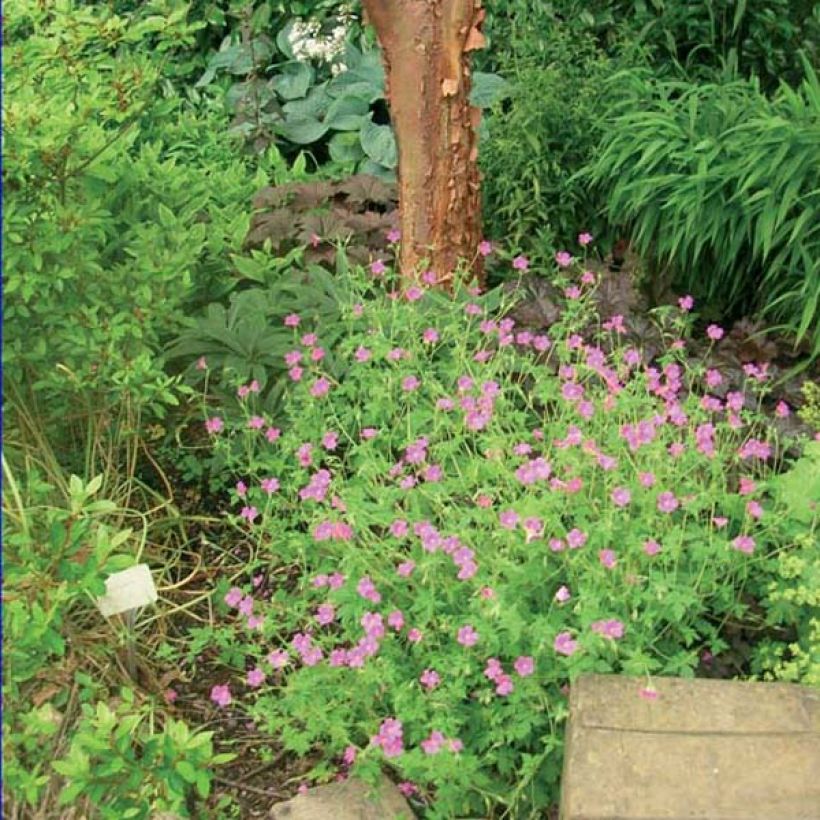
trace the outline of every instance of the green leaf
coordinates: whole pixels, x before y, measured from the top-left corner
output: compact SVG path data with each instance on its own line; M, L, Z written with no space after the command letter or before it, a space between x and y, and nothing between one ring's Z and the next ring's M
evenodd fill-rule
M273 78L271 84L277 93L286 100L294 100L304 97L307 93L313 80L313 70L308 64L297 61L293 61L284 65L278 75Z
M204 799L210 795L211 783L210 777L207 772L201 771L197 773L196 780L196 786L198 794Z
M377 125L370 119L364 123L360 132L360 140L362 148L369 158L380 165L390 169L396 168L398 161L397 148L392 129L386 125Z
M324 83L311 89L307 96L302 99L295 99L285 103L282 107L282 111L289 116L301 116L319 118L324 115L333 100L328 94L326 88L327 84Z
M176 216L172 210L162 203L158 203L158 214L160 223L163 227L168 228L174 227L176 223Z
M198 781L198 773L192 764L186 760L181 760L176 763L175 768L176 770L187 782L192 784Z
M275 124L275 131L287 140L299 145L307 145L316 142L327 132L328 127L317 119L309 117L290 117L283 122Z
M470 104L480 108L487 108L511 94L511 88L508 82L496 74L481 72L475 72L472 76L472 85L470 93Z
M341 132L334 135L328 143L328 148L332 161L343 163L350 162L357 162L365 156L360 141L359 134L352 132Z
M355 131L360 129L369 110L369 104L365 98L347 95L335 99L328 108L324 121L328 128L339 131Z

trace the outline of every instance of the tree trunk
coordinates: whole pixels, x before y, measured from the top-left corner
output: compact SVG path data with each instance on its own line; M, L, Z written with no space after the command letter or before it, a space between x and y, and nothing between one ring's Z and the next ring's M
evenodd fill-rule
M459 261L465 259L480 282L482 275L477 247L481 239L481 210L477 140L481 110L469 105L470 81L469 52L485 45L480 29L484 14L480 0L362 0L368 20L374 26L382 49L386 75L386 94L397 142L401 239L400 270L405 282L415 281L424 272L432 269L441 285L450 288Z

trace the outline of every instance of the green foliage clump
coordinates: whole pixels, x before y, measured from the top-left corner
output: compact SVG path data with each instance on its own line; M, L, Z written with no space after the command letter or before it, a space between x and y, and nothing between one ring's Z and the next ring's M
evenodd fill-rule
M117 646L117 634L100 634L104 622L93 601L105 592L105 580L111 573L134 565L138 538L132 530L118 525L126 511L113 501L99 498L103 475L85 483L74 475L62 487L52 486L30 471L23 482L4 457L4 584L3 729L4 795L17 810L49 811L59 791L59 804L76 806L89 799L100 817L148 817L152 810L183 810L196 789L201 797L207 796L212 776L209 767L225 760L213 755L209 734L193 734L184 723L171 720L158 732L155 727L157 718L145 704L135 706L131 692L123 690L120 705L112 711L106 704L107 690L104 676L91 676L91 668L110 669ZM59 775L68 780L62 791L52 788ZM54 761L66 750L66 759Z
M398 161L397 145L389 120L385 98L385 79L381 54L376 46L361 34L357 20L345 10L336 17L328 32L318 20L290 20L273 38L249 25L241 34L226 38L211 58L196 87L209 87L229 74L230 86L223 83L225 104L234 115L233 129L260 147L274 141L287 156L308 148L316 166L331 164L338 172L367 174L393 181ZM485 108L504 94L504 85L498 76L478 71L473 78L473 104Z
M796 91L784 85L772 100L762 94L754 80L716 83L656 82L643 71L615 76L609 88L623 96L606 128L597 155L585 174L605 196L607 218L627 228L638 251L672 269L679 286L728 311L757 310L789 331L799 341L807 339L816 356L820 351L820 82L807 65L807 77Z
M170 718L165 721L160 730L155 726L150 708L136 704L133 691L121 689L119 703L113 708L101 701L94 704L83 704L81 717L77 724L66 756L53 762L53 768L68 781L59 794L58 804L76 806L80 801L88 800L102 820L125 818L150 818L157 812L173 812L182 817L196 817L211 792L212 775L211 767L233 760L234 754L214 754L212 740L213 732L193 732L184 722Z
M515 54L544 54L548 38L543 35L556 22L593 36L602 50L614 57L623 40L628 40L645 52L652 68L659 76L709 80L729 66L743 77L756 76L767 91L776 89L782 81L796 86L804 76L801 51L812 61L816 60L820 31L820 7L812 0L690 0L686 2L662 2L658 0L558 0L547 3L536 0L488 0L488 29L493 54L481 58L490 62L501 62Z
M530 251L534 259L574 242L574 232L580 224L600 237L603 227L598 219L591 225L587 220L597 211L595 200L575 174L592 160L601 132L602 111L606 101L604 83L613 71L613 60L598 50L591 36L577 33L563 23L554 23L545 37L538 37L538 55L525 52L505 66L505 76L511 87L511 100L493 108L488 119L488 138L482 143L479 159L484 178L482 193L486 236L503 238L505 244Z
M820 385L806 380L801 389L805 402L798 412L799 417L817 431L820 431Z
M192 664L208 649L217 657L212 700L241 720L247 716L296 755L316 754L308 780L328 780L343 766L356 776L373 777L385 766L404 781L427 818L534 814L554 802L561 768L562 727L568 710L563 688L585 672L616 672L635 676L635 695L657 675L692 676L702 650L718 654L727 647L720 626L727 619L760 623L743 591L762 596L779 573L779 557L816 533L818 515L790 516L788 497L769 491L769 480L784 465L778 440L755 408L768 387L752 381L737 412L711 409L700 400L706 364L692 360L678 342L688 331L686 315L667 309L653 316L668 345L653 362L620 343L613 323L597 323L591 293L598 285L574 266L555 278L559 291L575 284L548 336L517 330L497 289L482 296L461 287L454 298L416 286L387 299L372 278L353 274L340 307L342 334L332 343L307 309L282 320L291 337L287 358L293 364L275 426L255 384L241 384L236 401L208 407L206 424L238 532L254 546L251 559L216 584L220 618L193 631L185 655Z
M6 52L4 199L4 383L19 426L28 418L37 429L50 429L52 446L65 456L72 445L67 441L92 418L106 417L110 426L126 405L158 415L177 400L176 381L165 373L159 352L164 341L181 327L185 311L202 299L222 294L229 285L230 251L239 249L248 228L250 195L268 179L238 154L237 143L220 136L221 122L205 105L199 114L167 87L167 69L198 28L185 22L185 7L176 3L142 4L132 13L114 14L105 3L86 6L65 2L46 6L18 0L9 7Z

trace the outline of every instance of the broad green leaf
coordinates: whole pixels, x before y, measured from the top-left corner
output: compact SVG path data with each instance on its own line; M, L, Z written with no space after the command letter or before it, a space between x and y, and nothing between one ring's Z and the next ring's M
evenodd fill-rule
M283 99L292 100L303 98L307 93L313 80L313 70L308 64L297 61L293 61L284 65L276 76L272 79L271 84L275 90Z
M275 131L289 141L301 145L307 145L316 142L327 132L328 127L316 119L309 117L291 117L280 123L276 124Z
M470 104L480 108L489 108L495 103L509 96L511 92L510 84L497 74L482 72L475 72L472 76L472 85L470 93Z
M324 120L328 128L339 131L355 131L360 129L369 110L369 103L365 98L348 95L335 99L328 108Z
M369 158L380 165L390 169L395 168L398 162L397 147L391 126L374 124L372 120L366 120L360 132L360 140L362 148Z
M342 163L347 162L357 162L365 156L360 141L359 134L354 132L341 132L334 135L328 143L329 152L332 160Z

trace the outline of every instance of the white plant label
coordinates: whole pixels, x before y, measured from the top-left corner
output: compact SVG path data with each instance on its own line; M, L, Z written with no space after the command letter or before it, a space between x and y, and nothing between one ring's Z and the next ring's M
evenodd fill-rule
M97 604L103 616L107 617L144 606L157 600L157 592L148 564L140 564L113 574L106 581L106 594L97 600Z

